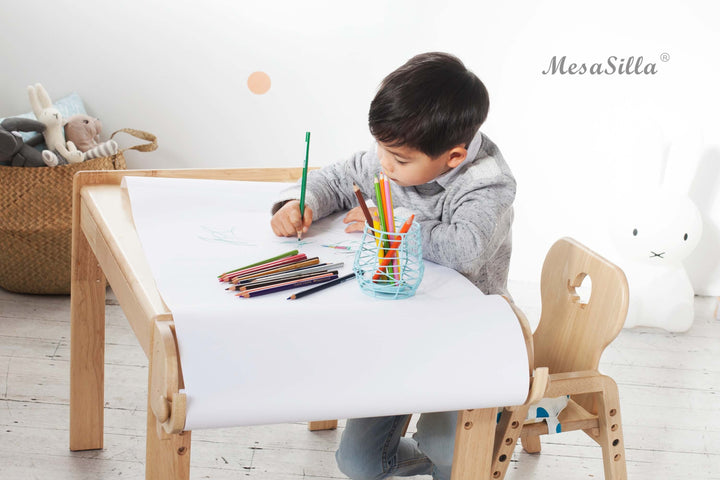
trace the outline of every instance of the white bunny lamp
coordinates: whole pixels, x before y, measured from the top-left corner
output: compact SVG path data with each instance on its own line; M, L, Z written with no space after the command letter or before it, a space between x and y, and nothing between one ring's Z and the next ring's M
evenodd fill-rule
M644 326L658 327L673 332L685 332L691 327L694 317L694 290L682 262L698 244L702 233L702 216L688 195L668 186L667 175L674 170L668 167L665 171L666 177L663 187L643 190L635 198L623 202L623 206L611 221L611 234L621 258L619 264L626 274L630 290L630 301L625 327Z

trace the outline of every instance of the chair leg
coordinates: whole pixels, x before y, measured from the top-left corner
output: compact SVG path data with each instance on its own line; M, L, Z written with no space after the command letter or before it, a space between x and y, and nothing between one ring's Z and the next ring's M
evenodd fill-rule
M412 417L412 415L409 415L406 421L402 430L401 437L404 437L406 434L410 424Z
M465 410L459 412L456 433L452 467L451 480L464 480L489 479L493 478L491 471L494 439L496 428L497 409L493 408Z
M623 433L620 412L619 395L617 385L611 377L603 376L603 391L599 398L599 409L598 413L599 427L599 436L597 440L602 448L605 480L626 480L627 476Z
M525 436L521 436L521 443L525 451L529 453L539 453L541 450L541 444L540 437L536 435L529 435Z
M338 420L327 420L325 421L312 421L308 423L308 428L310 431L331 430L336 429L338 424Z
M527 404L513 407L507 407L502 410L495 434L493 456L493 461L491 470L493 479L503 479L509 466L518 438L521 434L528 409Z

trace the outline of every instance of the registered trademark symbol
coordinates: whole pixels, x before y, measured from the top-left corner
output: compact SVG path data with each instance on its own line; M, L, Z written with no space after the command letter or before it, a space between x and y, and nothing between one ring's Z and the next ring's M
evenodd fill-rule
M660 54L660 58L662 62L668 62L670 58L670 56L669 54L664 52Z

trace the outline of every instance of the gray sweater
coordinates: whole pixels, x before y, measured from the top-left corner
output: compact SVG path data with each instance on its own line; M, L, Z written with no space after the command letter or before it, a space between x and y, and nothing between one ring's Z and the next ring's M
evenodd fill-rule
M511 250L511 228L516 184L513 176L496 145L479 131L468 147L468 156L459 166L423 185L404 188L392 183L392 192L395 215L402 218L413 214L421 227L423 258L459 271L486 294L508 294L507 279ZM353 183L357 184L366 199L374 199L374 176L382 170L376 151L358 152L348 159L308 173L306 203L312 209L314 221L340 210L347 210L359 205L353 190ZM282 197L272 208L274 214L287 200L300 198L300 186L294 186L282 192Z

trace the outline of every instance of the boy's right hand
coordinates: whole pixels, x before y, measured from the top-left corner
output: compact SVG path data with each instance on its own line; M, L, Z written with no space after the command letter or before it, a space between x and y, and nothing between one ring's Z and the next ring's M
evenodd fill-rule
M363 211L359 205L350 210L346 215L343 220L344 223L349 224L345 229L345 233L358 232L363 233L366 221L367 221ZM378 209L374 207L369 207L368 209L373 219L379 222Z
M274 233L278 236L297 236L299 232L306 233L312 223L313 213L311 208L306 203L304 211L304 218L301 220L300 209L300 202L297 200L291 200L284 204L273 216L271 220L271 226Z

